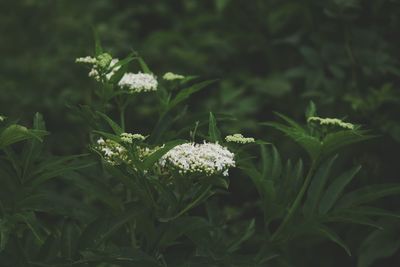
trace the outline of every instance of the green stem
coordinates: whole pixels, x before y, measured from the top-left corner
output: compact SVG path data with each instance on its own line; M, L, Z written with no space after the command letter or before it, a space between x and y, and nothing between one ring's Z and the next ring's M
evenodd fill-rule
M122 107L120 109L120 119L121 127L123 130L124 132L125 130L125 109L126 108Z
M316 165L317 161L315 159L312 163L307 175L301 188L292 205L289 209L283 221L278 228L274 233L271 238L271 241L274 241L279 236L291 219L294 214L297 210L307 189L312 177L317 164Z

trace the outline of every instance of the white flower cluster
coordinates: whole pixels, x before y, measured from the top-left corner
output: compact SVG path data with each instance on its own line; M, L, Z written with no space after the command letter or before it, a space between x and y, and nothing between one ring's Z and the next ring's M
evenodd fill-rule
M229 135L225 137L225 140L228 142L240 143L241 144L251 143L255 142L255 139L251 137L245 137L241 134L237 133L238 134Z
M101 81L101 78L103 74L104 76L107 81L111 79L114 74L119 70L121 66L116 66L116 64L120 61L117 59L113 59L110 54L104 53L103 53L96 58L88 56L79 58L77 58L75 62L78 63L82 63L92 65L92 68L89 73L88 76L93 78L97 81Z
M128 89L131 93L137 93L142 92L153 91L157 90L158 82L155 76L151 74L149 74L138 72L140 73L134 74L136 73L125 73L121 80L120 80L118 84L120 87Z
M221 173L226 177L228 174L228 169L235 166L234 154L224 147L216 143L208 143L204 142L203 144L189 143L182 144L175 147L169 151L160 159L159 163L162 168L171 168L176 170L181 174L188 174L201 173L208 176Z
M163 77L164 80L172 81L175 80L180 80L186 78L182 75L177 74L170 72L168 72L164 74Z
M5 116L1 115L0 116L0 122L4 121L6 118Z
M127 150L122 146L116 142L112 140L108 139L104 140L103 138L99 138L97 142L97 146L96 148L100 151L103 156L103 157L108 164L115 166L115 165L119 165L125 162L129 162Z
M307 121L308 122L316 122L320 124L321 125L327 125L338 126L342 128L352 130L354 129L354 125L351 123L347 123L342 121L342 120L335 118L329 118L313 117L309 117Z
M134 140L137 140L142 141L146 139L146 137L140 134L123 133L120 136L122 142L132 144Z

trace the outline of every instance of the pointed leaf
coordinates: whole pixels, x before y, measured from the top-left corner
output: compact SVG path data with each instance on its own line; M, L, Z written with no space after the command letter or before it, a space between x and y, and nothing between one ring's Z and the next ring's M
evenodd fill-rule
M321 200L319 207L319 213L321 214L325 214L330 210L341 195L342 194L345 187L346 187L359 171L361 168L361 166L357 166L346 172L344 173L332 182L333 183L329 186Z

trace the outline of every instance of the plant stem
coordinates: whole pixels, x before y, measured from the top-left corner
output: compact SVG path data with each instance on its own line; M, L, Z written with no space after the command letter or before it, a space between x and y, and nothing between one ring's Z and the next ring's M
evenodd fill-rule
M301 188L292 205L289 209L283 221L279 226L277 230L274 233L271 238L271 241L274 241L284 229L291 219L294 214L297 210L306 191L311 181L312 176L316 167L317 160L314 160L312 163L307 175Z
M125 130L125 109L124 107L120 107L120 119L121 127L123 130L124 132Z

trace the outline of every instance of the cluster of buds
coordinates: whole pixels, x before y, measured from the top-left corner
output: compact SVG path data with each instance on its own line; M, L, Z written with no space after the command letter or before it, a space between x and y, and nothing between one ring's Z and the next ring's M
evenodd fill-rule
M142 141L146 139L146 137L140 134L122 133L120 136L122 142L132 144L135 140L138 141Z
M91 69L88 75L88 76L93 78L97 81L102 81L102 77L103 78L107 81L109 81L115 73L119 70L121 66L117 65L116 64L120 61L117 59L113 59L111 55L107 53L103 53L96 57L96 58L88 56L86 57L77 58L75 62L77 63L81 63L91 65Z
M168 72L163 75L163 79L169 81L177 80L181 80L185 78L183 75L176 74L171 72Z
M254 143L255 141L255 139L251 137L245 137L241 134L240 134L236 133L238 134L229 135L225 137L225 140L228 142L240 143L241 144Z
M346 129L351 130L353 130L355 126L351 123L347 123L342 121L342 120L335 118L329 118L313 117L309 117L307 121L308 123L315 122L321 124L319 125L336 126Z

